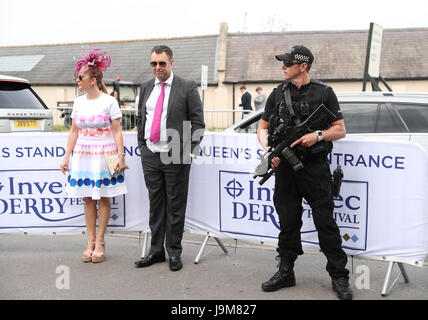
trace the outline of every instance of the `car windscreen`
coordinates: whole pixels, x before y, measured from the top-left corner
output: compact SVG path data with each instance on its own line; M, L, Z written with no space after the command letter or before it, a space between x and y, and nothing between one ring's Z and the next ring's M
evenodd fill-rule
M405 126L397 113L391 105L386 103L351 103L341 102L340 105L345 123L347 133L393 133L408 132Z
M410 132L419 133L428 133L428 105L404 104L393 104L393 107L397 110L398 114L402 117L408 128Z
M257 133L258 127L261 117L262 114L261 114L256 117L252 118L243 124L242 125L237 131L237 132L242 133Z
M121 102L130 102L134 103L136 98L135 93L132 87L124 86L120 86L120 98Z
M30 88L30 85L25 83L11 82L0 81L0 109L46 109Z

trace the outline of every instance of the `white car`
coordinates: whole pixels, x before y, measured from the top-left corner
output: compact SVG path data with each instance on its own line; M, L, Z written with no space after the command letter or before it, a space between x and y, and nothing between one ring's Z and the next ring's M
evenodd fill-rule
M8 76L0 75L0 133L20 132L39 131L53 131L53 117L51 111L37 94L33 90L28 80Z
M347 132L346 138L357 139L377 139L401 141L410 141L421 144L424 149L428 151L428 93L406 93L384 92L357 92L353 93L337 93L338 98L344 119ZM261 116L264 110L259 110L252 113L246 118L229 127L225 132L250 133L256 133Z

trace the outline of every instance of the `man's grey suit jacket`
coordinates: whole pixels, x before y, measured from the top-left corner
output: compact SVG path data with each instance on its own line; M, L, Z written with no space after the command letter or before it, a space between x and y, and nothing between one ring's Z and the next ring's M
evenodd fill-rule
M166 123L167 129L174 129L179 133L180 139L180 162L187 163L190 159L190 151L196 155L200 141L201 142L203 135L203 130L205 127L202 104L198 90L195 81L182 78L174 74L168 102ZM142 83L139 95L138 114L137 120L138 136L138 143L140 148L147 143L144 137L146 120L146 103L154 87L155 78ZM170 143L172 137L168 137ZM183 156L183 150L186 151ZM195 130L197 131L194 137Z

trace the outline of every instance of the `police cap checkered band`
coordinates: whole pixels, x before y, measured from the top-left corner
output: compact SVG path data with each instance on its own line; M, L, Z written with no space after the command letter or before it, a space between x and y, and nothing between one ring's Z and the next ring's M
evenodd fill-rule
M276 55L275 58L280 61L287 62L295 60L299 61L306 62L309 64L313 64L314 57L310 50L302 45L297 45L299 46L294 46L291 48L285 53L280 55Z

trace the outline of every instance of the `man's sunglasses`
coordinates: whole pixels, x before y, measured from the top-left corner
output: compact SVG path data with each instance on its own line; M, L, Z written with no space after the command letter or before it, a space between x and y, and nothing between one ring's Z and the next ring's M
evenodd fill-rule
M151 61L150 63L151 67L155 67L159 64L160 67L166 67L167 63L163 61L159 62Z
M283 63L287 68L291 67L296 64L301 64L305 62L301 61L294 61L296 62L291 61L289 62L283 62Z

